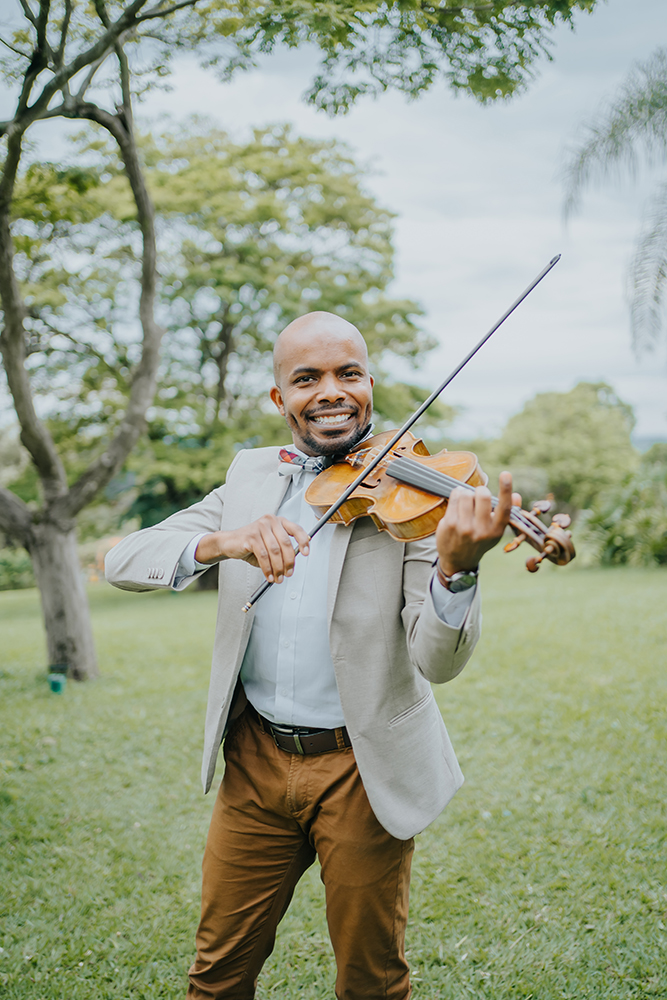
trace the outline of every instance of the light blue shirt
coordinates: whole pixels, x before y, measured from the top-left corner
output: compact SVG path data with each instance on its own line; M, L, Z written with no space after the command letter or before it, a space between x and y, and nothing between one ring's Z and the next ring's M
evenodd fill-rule
M327 618L327 591L330 545L336 525L326 524L310 542L310 556L296 558L293 575L268 590L256 606L253 624L240 675L248 700L262 716L276 723L299 726L334 728L345 724L330 651ZM291 477L291 482L278 509L278 514L310 531L316 522L315 514L305 500L305 492L317 474L296 466L281 465L280 472ZM433 576L428 599L432 599L438 617L451 627L460 627L474 596L475 588L453 595ZM183 579L209 567L196 561L194 555L203 534L191 540L181 558L173 587L177 588Z

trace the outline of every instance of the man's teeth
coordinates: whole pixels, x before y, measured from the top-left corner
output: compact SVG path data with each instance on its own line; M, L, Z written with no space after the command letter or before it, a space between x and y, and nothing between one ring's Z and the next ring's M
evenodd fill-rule
M347 421L350 415L346 413L333 416L317 416L312 419L317 423L325 425L336 425Z

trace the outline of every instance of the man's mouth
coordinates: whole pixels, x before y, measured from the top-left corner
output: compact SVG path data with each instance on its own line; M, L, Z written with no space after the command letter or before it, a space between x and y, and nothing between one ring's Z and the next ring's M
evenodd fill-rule
M349 413L340 413L335 415L318 415L308 418L317 425L324 427L333 427L344 424L354 415Z

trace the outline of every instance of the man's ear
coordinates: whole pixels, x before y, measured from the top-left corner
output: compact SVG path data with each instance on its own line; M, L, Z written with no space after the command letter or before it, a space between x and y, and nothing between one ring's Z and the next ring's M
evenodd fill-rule
M284 407L282 394L278 386L273 386L270 390L269 394L271 399L278 410L282 416L285 416L285 412Z
M375 381L373 376L369 374L369 379L371 387L372 389L374 386Z

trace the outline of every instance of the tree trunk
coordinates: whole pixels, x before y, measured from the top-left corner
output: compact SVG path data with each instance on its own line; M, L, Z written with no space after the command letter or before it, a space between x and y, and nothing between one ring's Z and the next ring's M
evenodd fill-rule
M30 552L40 593L47 640L49 665L66 665L68 677L78 680L91 679L98 676L98 670L86 591L78 557L74 527L66 531L47 521L34 526L30 547Z

